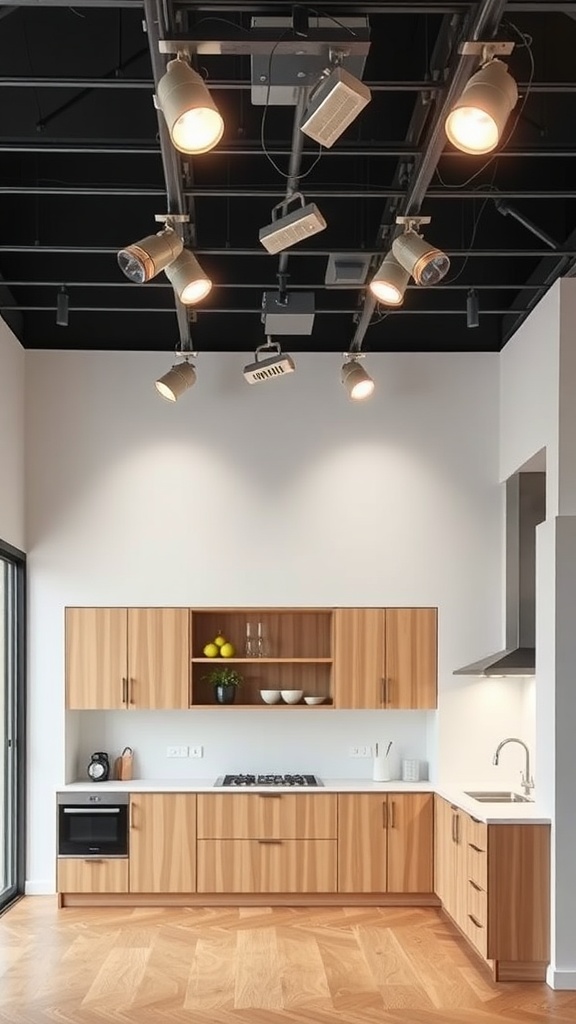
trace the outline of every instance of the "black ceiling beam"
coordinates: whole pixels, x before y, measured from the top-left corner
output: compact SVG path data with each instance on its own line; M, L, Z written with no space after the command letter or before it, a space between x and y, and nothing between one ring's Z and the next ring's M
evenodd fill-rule
M79 312L102 313L143 313L175 314L172 306L156 307L89 306L75 306L69 305L69 313ZM392 311L394 316L455 316L466 317L466 309L462 307L457 309L401 309ZM260 314L263 308L259 305L255 307L195 307L194 312L200 315L221 315ZM26 312L49 312L56 311L56 304L51 305L0 305L0 313L21 311ZM351 309L321 309L315 308L315 315L350 315ZM505 309L481 309L481 315L496 315L501 316L507 314L509 310Z
M97 288L101 289L116 288L134 288L135 284L127 280L113 281L78 281L63 277L57 280L29 280L25 281L4 279L0 277L0 286L10 287L39 288L43 287L58 288L64 286L68 288ZM508 284L453 284L441 282L434 286L434 291L444 290L469 291L472 287L477 291L507 291L540 290L542 285ZM326 285L325 281L319 281L313 284L293 284L293 290L302 291L308 290L347 291L358 290L366 286L360 284ZM244 283L218 282L214 289L251 290L274 290L277 286L276 282L264 283L260 282ZM169 289L173 286L167 281L152 281L145 284L146 291L153 289ZM421 285L408 285L406 290L421 291Z
M140 198L165 196L164 190L157 188L138 187L128 188L53 186L0 186L0 196L20 195L24 196L69 197ZM536 189L501 189L492 193L469 189L431 189L425 194L429 201L445 200L477 200L485 197L524 200L563 200L576 198L576 182L574 187L554 190ZM199 187L182 189L183 198L210 198L214 199L231 198L247 199L262 198L271 200L284 197L284 190L280 185L274 189L235 189L227 187L212 189ZM404 198L405 191L398 188L332 190L328 188L306 188L306 198L311 199L350 200Z
M37 244L10 244L2 243L0 247L0 253L8 253L50 255L105 255L116 254L122 243L112 246L88 246ZM481 259L504 258L535 258L548 257L552 255L549 249L531 249L503 248L499 249L445 249L446 253L452 258ZM264 248L236 247L215 247L199 246L194 250L197 255L207 255L233 257L265 257L269 259L270 255ZM291 250L290 255L294 257L308 257L326 258L334 254L332 249L299 248ZM366 255L375 256L381 254L381 250L375 248L355 249L338 248L338 254L355 256L360 252ZM576 248L562 248L562 254L576 257Z
M452 0L448 3L432 0L428 3L410 3L386 2L386 0L364 0L358 3L332 1L327 5L329 10L337 12L341 16L367 14L401 15L424 14L448 15L465 12L471 5L470 0ZM224 3L212 2L194 4L195 13L222 11L262 14L285 14L291 10L292 4L276 5L269 3L246 3L242 0L235 3L230 0ZM508 0L507 7L508 13L543 13L554 12L570 14L575 13L573 3L566 0ZM77 8L129 8L142 9L143 0L78 0L73 4ZM70 0L16 0L0 0L0 7L35 7L70 7ZM187 9L190 5L187 1L176 6Z

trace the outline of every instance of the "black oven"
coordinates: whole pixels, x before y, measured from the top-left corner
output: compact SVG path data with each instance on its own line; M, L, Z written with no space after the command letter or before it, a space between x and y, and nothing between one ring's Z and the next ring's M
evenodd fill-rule
M106 857L128 857L128 793L105 793L97 792L59 793L57 797L58 817L58 856L63 857L101 858Z

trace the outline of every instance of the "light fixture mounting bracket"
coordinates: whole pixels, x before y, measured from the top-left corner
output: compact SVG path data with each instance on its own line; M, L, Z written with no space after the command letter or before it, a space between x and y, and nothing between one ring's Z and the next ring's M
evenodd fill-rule
M498 56L507 56L512 53L515 45L514 41L465 41L459 44L458 49L459 54L467 56L472 56L476 55L481 57L483 63L486 63Z
M188 223L190 219L188 214L163 213L161 214L155 214L154 218L156 222L169 224L174 223Z
M431 223L431 216L426 216L413 215L409 216L396 216L396 224L403 225L405 233L413 230L418 231L419 227L422 225Z

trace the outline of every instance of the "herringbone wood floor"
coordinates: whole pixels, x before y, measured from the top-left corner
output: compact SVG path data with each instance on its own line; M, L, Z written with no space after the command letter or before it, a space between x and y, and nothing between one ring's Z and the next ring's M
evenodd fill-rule
M377 908L75 909L58 910L53 897L33 897L22 900L0 919L0 1020L16 1024L104 1024L385 1024L490 1024L494 1022L575 1024L576 993L555 993L542 984L496 984L436 909Z

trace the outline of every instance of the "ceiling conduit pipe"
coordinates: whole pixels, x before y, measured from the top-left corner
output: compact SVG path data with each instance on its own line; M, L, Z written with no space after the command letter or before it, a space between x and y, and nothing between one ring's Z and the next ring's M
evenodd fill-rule
M293 195L297 192L300 179L304 140L304 135L299 128L304 116L310 90L306 88L300 88L298 94L294 116L291 147L286 188L285 200L289 201ZM289 252L282 252L279 257L278 270L279 295L281 300L285 297Z
M182 180L182 166L180 156L172 145L165 119L161 111L157 109L160 148L166 189L167 214L189 215L189 223L183 225L179 223L173 224L174 228L186 242L195 243L195 221L192 199L188 202L184 195ZM159 51L160 27L162 18L159 0L144 0L144 14L155 88L165 73L167 60ZM182 351L192 351L188 309L182 303L175 294L174 298Z
M404 199L398 212L402 215L417 215L439 162L446 143L444 124L449 113L478 64L478 57L456 54L442 99L433 113L422 149ZM460 40L482 41L492 37L497 30L506 6L506 0L481 0L477 4L471 18L464 23ZM377 305L377 300L367 288L350 349L359 352Z

